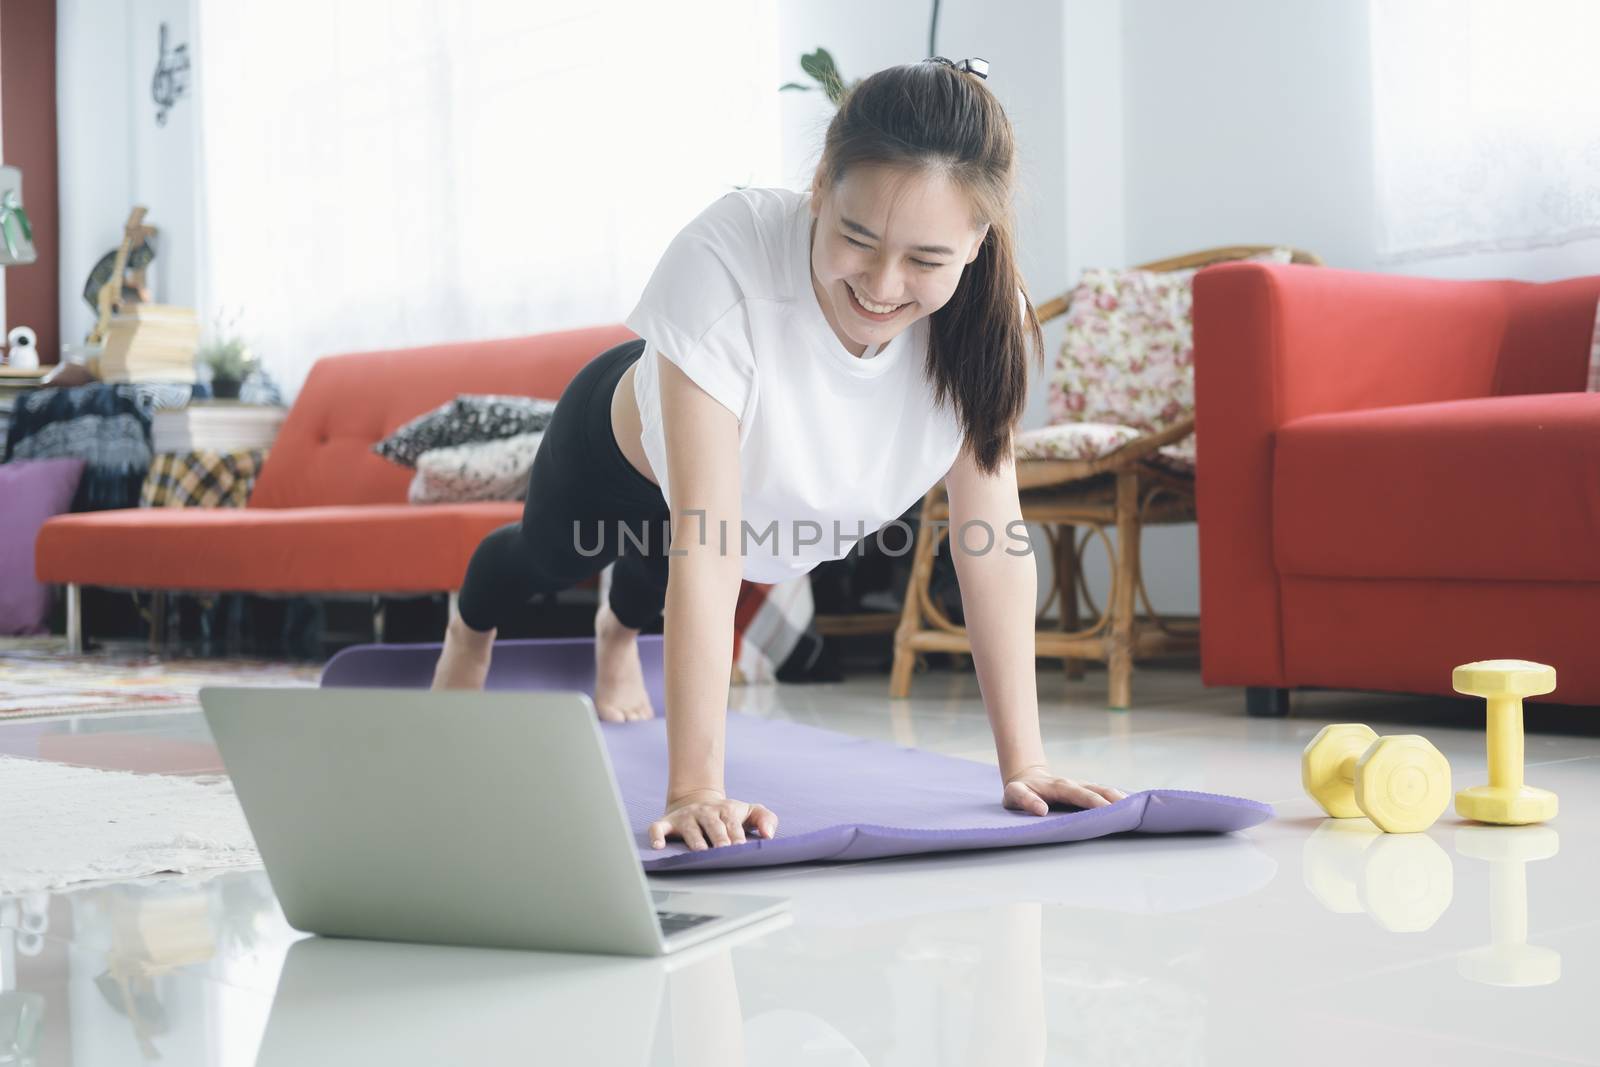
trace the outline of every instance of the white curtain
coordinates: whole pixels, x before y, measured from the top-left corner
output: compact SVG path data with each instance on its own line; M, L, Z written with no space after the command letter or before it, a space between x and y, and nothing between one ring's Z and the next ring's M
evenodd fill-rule
M620 321L627 314L660 254L677 230L713 199L736 186L778 184L781 165L776 0L699 0L678 4L629 0L404 0L199 0L203 284L199 298L207 314L242 311L241 326L291 397L316 358L336 352L514 335Z
M1393 261L1475 251L1553 245L1600 235L1600 4L1595 0L1369 0L1381 257Z

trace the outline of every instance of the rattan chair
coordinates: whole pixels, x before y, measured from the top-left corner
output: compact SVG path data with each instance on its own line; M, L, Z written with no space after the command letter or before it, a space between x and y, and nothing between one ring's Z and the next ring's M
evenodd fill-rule
M1068 679L1082 678L1084 661L1106 662L1109 675L1109 706L1120 709L1130 705L1133 663L1139 659L1197 649L1199 619L1165 619L1152 608L1143 581L1140 556L1141 531L1146 525L1194 522L1192 365L1184 373L1188 401L1178 418L1164 425L1098 427L1112 431L1107 452L1082 458L1041 458L1024 433L1016 437L1017 473L1023 519L1044 528L1054 566L1053 589L1038 615L1041 621L1059 601L1058 628L1036 631L1036 655L1062 658ZM931 651L971 655L971 643L964 626L954 623L930 594L935 557L948 532L949 504L942 481L924 497L912 569L896 634L890 697L906 697L921 653ZM1230 260L1270 257L1276 249L1293 263L1321 265L1315 254L1276 246L1234 246L1203 251L1141 265L1138 269L1153 272L1189 271ZM1083 575L1083 554L1091 540L1102 544L1111 563L1111 588L1104 608L1095 603ZM1069 311L1076 288L1036 307L1041 323ZM1060 419L1033 435L1071 428L1071 419ZM1106 530L1115 527L1115 544Z

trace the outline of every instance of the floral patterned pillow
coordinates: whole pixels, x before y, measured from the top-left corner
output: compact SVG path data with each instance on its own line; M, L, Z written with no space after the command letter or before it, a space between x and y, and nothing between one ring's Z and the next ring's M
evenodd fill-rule
M1051 423L1096 423L1131 427L1143 435L1157 431L1193 414L1192 281L1197 269L1162 272L1090 268L1070 295L1061 354L1048 385ZM1251 259L1284 263L1292 260L1292 251L1279 248Z
M408 490L408 501L413 504L425 504L496 500L514 501L525 499L530 470L544 433L540 431L492 440L429 450L418 456L415 475Z
M453 400L401 426L388 437L372 446L373 452L401 466L416 467L420 456L431 450L543 431L547 425L556 405L556 401L513 395L460 395Z

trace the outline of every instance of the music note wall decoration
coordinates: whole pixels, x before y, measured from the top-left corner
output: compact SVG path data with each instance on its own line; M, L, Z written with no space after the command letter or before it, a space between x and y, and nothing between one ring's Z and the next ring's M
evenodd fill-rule
M159 126L165 126L169 112L177 100L187 95L190 66L187 45L181 43L168 52L168 26L164 21L160 26L160 49L157 66L152 81L152 95L157 106L156 121Z

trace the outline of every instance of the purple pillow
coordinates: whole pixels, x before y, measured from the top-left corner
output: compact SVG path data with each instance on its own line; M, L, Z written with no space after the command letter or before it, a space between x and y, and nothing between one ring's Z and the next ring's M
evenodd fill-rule
M37 460L19 460L0 464L0 634L42 634L49 606L49 589L35 579L35 543L39 530L47 519L68 511L86 464L80 458L56 458Z

